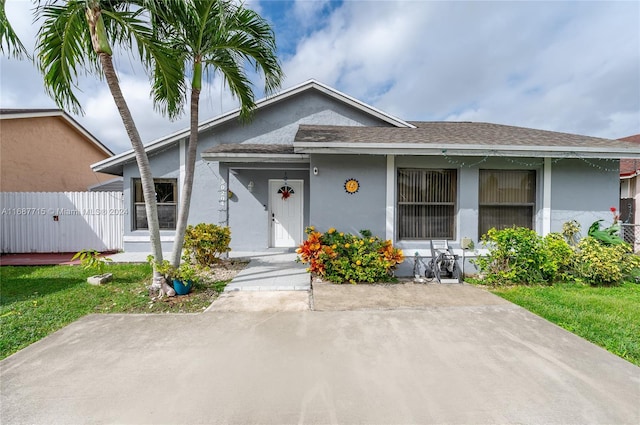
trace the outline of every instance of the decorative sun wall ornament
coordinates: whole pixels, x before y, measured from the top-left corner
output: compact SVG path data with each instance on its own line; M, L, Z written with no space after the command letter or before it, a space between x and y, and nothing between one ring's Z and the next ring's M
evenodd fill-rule
M289 197L295 193L293 188L286 184L280 188L277 193L281 195L283 200L287 200Z
M346 180L344 186L345 190L347 193L352 194L356 193L359 189L359 184L358 180L351 178Z

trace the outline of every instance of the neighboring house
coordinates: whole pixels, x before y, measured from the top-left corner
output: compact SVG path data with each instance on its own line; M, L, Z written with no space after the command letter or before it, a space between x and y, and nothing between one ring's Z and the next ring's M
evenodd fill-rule
M430 239L446 239L456 248L464 236L477 241L490 227L526 226L544 234L562 229L562 223L575 218L585 231L595 219L610 219L610 207L618 204L620 158L640 158L640 152L632 142L620 141L486 123L456 122L410 122L401 120L315 81L310 81L259 102L253 121L246 125L239 123L237 110L201 123L190 223L210 222L231 226L233 250L256 251L271 247L294 247L305 238L304 227L312 225L323 232L331 227L354 234L366 228L378 236L390 239L410 257L415 251L428 252ZM162 240L167 251L173 239L188 136L188 129L147 144L158 197ZM132 150L92 165L94 170L123 176L125 200L132 212L125 224L124 251L150 251L143 197Z
M640 159L636 158L625 158L620 160L620 220L627 225L623 227L622 233L625 240L633 244L636 252L640 251ZM620 139L621 140L635 143L639 151L640 149L640 134Z
M89 165L110 157L114 154L91 134L66 113L57 109L1 109L0 114L0 192L42 192L87 191L90 186L98 185L116 176L93 172Z
M640 158L625 158L620 160L620 216L622 222L640 224L640 211L637 210L640 205ZM619 139L621 140L636 143L637 150L640 150L640 134Z

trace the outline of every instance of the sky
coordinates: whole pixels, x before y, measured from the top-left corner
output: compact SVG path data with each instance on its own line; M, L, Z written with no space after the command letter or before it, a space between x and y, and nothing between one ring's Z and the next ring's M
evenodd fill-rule
M512 1L413 1L247 0L244 5L257 11L272 24L284 73L283 90L313 78L403 120L488 122L615 139L640 133L640 2ZM144 142L149 142L188 127L187 113L174 122L154 111L148 77L130 54L119 54L114 59L124 94ZM105 82L93 77L83 77L79 82L79 96L85 115L72 117L116 153L130 150L130 143ZM45 92L42 77L32 62L1 57L0 62L0 108L56 108L55 104ZM12 25L28 49L33 50L38 24L33 22L31 2L24 0L6 0L6 12ZM205 88L201 97L201 121L238 107L237 103L225 89L222 79L214 78ZM258 77L254 81L257 98L263 97L261 82Z

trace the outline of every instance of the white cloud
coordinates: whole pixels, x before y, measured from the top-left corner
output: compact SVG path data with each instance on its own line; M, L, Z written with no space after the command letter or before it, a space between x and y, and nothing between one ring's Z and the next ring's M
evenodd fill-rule
M326 1L297 1L292 5L276 2L251 0L249 6L265 14L277 9L279 30L276 35L287 47L283 65L287 78L282 86L287 87L315 78L401 118L412 120L462 120L485 121L613 138L640 133L640 5L636 2L504 2L346 1L339 5ZM124 93L145 142L187 127L187 116L174 123L154 111L149 95L149 80L135 59L125 55L115 58ZM92 77L81 80L81 101L88 114L78 121L116 152L129 148L130 144L105 83ZM2 58L0 65L0 106L4 108L31 108L56 107L43 90L42 78L31 62ZM32 24L31 2L8 0L6 10L12 24L29 49L33 48L36 25ZM201 119L206 119L238 106L217 78L201 96ZM260 81L256 78L257 97L261 96Z
M330 2L330 0L295 0L293 7L293 14L300 22L303 26L312 26L312 23L318 19L318 15L322 13L325 8Z
M329 18L326 26L300 41L295 55L285 63L288 86L310 78L316 78L402 118L421 120L479 120L609 137L621 137L629 133L640 133L640 69L639 4L621 3L425 2L355 2L346 2Z

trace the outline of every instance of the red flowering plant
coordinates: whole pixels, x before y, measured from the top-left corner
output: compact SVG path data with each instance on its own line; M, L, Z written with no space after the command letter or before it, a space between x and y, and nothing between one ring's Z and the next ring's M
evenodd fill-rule
M601 243L605 245L614 245L625 244L624 240L620 236L620 231L619 216L616 207L610 207L610 210L613 216L613 222L611 226L601 229L600 225L604 220L601 219L594 222L589 228L588 235L596 239Z
M317 232L313 226L306 229L307 238L296 251L299 255L298 261L309 264L308 271L335 283L348 283L389 281L393 276L393 271L404 259L402 251L393 247L392 243L373 236L369 230L360 231L361 236L339 232L334 227L323 233Z

